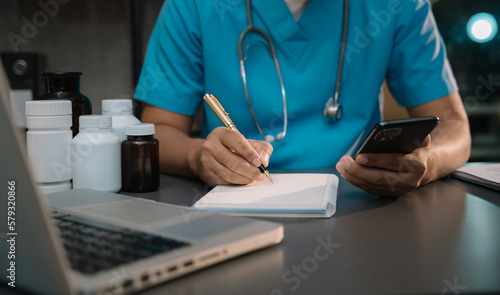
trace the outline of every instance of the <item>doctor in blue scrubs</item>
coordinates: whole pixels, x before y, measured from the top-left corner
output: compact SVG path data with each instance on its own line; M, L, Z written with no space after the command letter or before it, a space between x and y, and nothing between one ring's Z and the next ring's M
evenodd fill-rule
M270 169L295 169L335 167L348 182L376 195L402 196L422 185L447 175L466 162L470 153L470 135L468 121L446 53L444 45L436 25L429 0L252 0L166 0L163 6L150 39L142 73L134 96L145 103L141 121L155 123L160 144L161 172L185 176L195 176L210 184L244 184L265 179L257 167L262 164ZM376 122L380 121L382 100L381 89L384 79L399 104L405 107L411 117L439 116L440 124L412 154L363 154L353 159L352 154ZM205 103L202 138L189 137L194 116L201 107L204 93L215 94L241 133L226 129Z

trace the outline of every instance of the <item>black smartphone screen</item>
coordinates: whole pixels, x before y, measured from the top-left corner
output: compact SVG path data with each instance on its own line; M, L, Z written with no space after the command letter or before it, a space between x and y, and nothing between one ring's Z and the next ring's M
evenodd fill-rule
M410 153L421 144L425 138L436 126L439 122L439 118L435 116L431 117L427 117L404 119L398 120L382 121L376 124L361 145L355 154L355 156L362 153Z

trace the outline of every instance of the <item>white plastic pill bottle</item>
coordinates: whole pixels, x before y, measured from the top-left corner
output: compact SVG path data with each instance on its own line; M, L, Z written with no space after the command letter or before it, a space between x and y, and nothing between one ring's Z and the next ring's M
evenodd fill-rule
M26 121L28 130L26 134L27 144L27 155L28 161L31 166L34 179L40 191L44 194L67 190L71 189L72 170L71 165L71 149L72 133L71 129L72 123L72 105L71 101L59 100L36 100L36 101L26 101Z
M73 189L86 188L109 192L118 192L121 188L121 160L120 147L121 142L118 136L112 132L112 120L110 116L98 115L84 115L79 118L80 127L78 135L73 138L72 144L73 170Z
M120 140L123 141L127 139L127 137L125 134L125 130L126 126L135 125L141 123L140 120L133 115L133 105L131 99L108 99L102 101L102 115L108 115L112 117L112 131L119 136Z

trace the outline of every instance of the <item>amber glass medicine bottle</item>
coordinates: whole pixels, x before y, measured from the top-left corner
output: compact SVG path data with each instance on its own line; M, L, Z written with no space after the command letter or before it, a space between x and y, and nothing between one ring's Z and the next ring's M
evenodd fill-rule
M142 123L140 124L126 126L125 131L127 138L121 145L122 169L122 190L128 192L147 192L156 191L159 187L159 143L157 139L153 137L155 131L154 124L148 124Z
M92 105L90 100L84 95L80 93L80 80L81 72L45 72L41 74L43 78L43 93L35 100L68 100L72 102L72 124L73 138L79 133L79 117L82 115L88 115L92 113Z

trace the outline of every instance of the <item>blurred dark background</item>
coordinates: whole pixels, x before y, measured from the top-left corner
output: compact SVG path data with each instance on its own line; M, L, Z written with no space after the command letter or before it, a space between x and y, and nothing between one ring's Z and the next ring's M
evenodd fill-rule
M448 57L456 78L470 121L473 144L471 160L476 161L500 161L500 35L494 31L495 23L500 22L500 0L440 0L433 2L433 11L439 28L447 47ZM475 40L474 33L481 37L490 36L482 40ZM469 28L474 23L477 27Z
M48 71L78 71L83 72L81 79L81 92L91 99L93 106L93 113L101 113L101 100L116 98L132 98L148 40L163 0L44 0L40 1L28 0L1 0L0 5L0 51L4 59L4 64L8 71L14 66L5 62L14 62L20 58L27 62L28 70L21 75L11 74L15 77L12 81L21 101L40 93L39 72ZM498 33L487 42L480 43L473 40L467 32L467 26L473 16L479 13L489 13L493 19L500 20L500 0L436 0L432 1L437 24L446 43L451 66L454 71L470 119L473 141L471 161L500 161L500 37ZM387 107L384 118L389 119L404 116L397 112L397 108ZM17 64L19 74L23 71L23 64ZM477 23L485 25L485 21Z
M4 57L4 64L8 72L11 67L5 62L6 56L8 60L14 53L25 54L33 53L38 57L37 72L50 71L75 71L82 72L81 83L81 92L91 99L93 106L93 113L101 113L101 100L116 98L131 98L149 37L164 0L44 0L40 1L28 0L1 0L0 5L0 51ZM42 90L39 80L37 94Z

